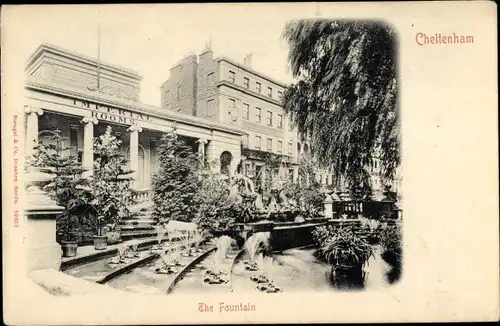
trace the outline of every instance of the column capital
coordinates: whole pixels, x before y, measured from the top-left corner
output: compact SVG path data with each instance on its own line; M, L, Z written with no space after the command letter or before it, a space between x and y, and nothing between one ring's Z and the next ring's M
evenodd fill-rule
M130 132L138 131L139 133L143 131L143 128L136 124L133 124L126 130Z
M40 116L43 115L43 111L42 109L33 107L26 105L24 108L25 113L30 114L34 113Z
M208 142L208 140L207 139L203 139L201 138L199 139L195 142L202 144L207 144Z
M81 123L86 124L90 124L88 123L92 124L92 123L97 126L98 122L97 118L93 117L84 117L81 121Z

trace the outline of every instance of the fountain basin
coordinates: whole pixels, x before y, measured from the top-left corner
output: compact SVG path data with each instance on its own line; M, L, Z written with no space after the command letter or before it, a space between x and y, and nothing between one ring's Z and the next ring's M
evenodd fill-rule
M262 222L253 223L249 223L248 225L253 232L268 232L274 229L274 227L275 223L272 221L260 221Z

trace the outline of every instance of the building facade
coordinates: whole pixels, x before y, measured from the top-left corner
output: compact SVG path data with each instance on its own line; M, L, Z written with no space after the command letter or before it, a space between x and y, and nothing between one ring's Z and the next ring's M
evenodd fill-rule
M189 116L195 116L213 122L229 124L242 131L242 172L258 183L263 181L270 172L264 169L266 157L279 157L280 163L276 173L280 180L298 180L300 158L309 152L309 144L301 139L282 106L281 101L286 85L253 69L251 55L246 56L242 64L226 57L216 57L208 45L198 56L191 55L181 60L170 69L170 75L161 88L161 107L167 111L180 113ZM326 171L317 171L316 180L324 184L332 184L332 176Z
M51 137L58 129L63 139L63 145L67 150L65 155L75 155L91 173L94 157L92 139L103 134L107 126L111 126L115 135L122 140L122 149L129 157L130 170L135 171L135 187L140 193L140 200L145 201L151 198L151 179L158 167L157 146L162 134L175 129L179 136L206 160L214 161L227 156L231 157L226 167L227 172L232 174L240 163L242 131L231 124L177 113L139 102L140 82L142 77L131 70L100 62L99 73L97 60L51 45L43 44L33 54L26 64L25 107L26 156L32 154L33 148L39 140L46 143L51 142Z

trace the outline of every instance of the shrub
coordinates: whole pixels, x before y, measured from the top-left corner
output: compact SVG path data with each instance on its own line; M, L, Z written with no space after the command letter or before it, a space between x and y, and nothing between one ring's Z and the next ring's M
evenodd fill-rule
M362 266L366 264L368 260L374 253L373 247L369 244L365 238L357 235L351 227L342 227L334 229L330 227L326 230L320 230L317 236L321 243L320 247L317 250L317 255L335 266Z
M132 171L125 169L128 161L124 153L120 151L121 140L117 139L112 133L112 128L108 127L103 135L93 138L94 153L97 157L94 162L94 175L93 190L95 198L92 203L96 209L99 215L98 231L100 235L100 226L109 224L116 226L121 219L129 218L131 213L128 207L134 203L134 196L136 193L131 186L133 179L131 175Z
M324 210L324 205L325 195L318 184L314 184L309 186L302 186L296 183L287 183L284 188L284 191L287 197L292 199L293 201L297 203L304 213L305 217L310 218L315 218L319 216Z
M164 134L161 139L158 149L159 168L158 172L154 175L152 183L154 210L152 216L155 220L163 223L173 219L174 220L189 222L193 221L196 217L199 205L198 201L198 188L200 185L200 181L196 172L199 164L197 155L192 153L192 149L179 139L175 131Z
M400 265L402 261L402 234L401 227L398 223L394 225L389 225L381 232L380 237L380 242L384 250L383 256L385 260L394 264Z
M82 174L85 170L78 161L76 157L64 155L62 154L70 148L63 148L61 140L60 131L57 129L51 139L54 143L46 144L40 143L36 146L33 156L28 158L28 165L37 168L38 171L49 174L54 177L49 180L40 183L41 189L47 192L50 197L60 206L64 207L64 211L56 217L56 223L57 233L62 235L66 241L74 241L79 239L74 237L81 231L81 227L92 223L88 217L92 214L92 208L90 204L93 199L93 195L90 186L90 179L82 177Z
M352 230L348 228L341 228L337 230L335 237L328 239L323 245L321 249L327 261L335 265L364 265L373 254L373 249L364 238L359 236Z

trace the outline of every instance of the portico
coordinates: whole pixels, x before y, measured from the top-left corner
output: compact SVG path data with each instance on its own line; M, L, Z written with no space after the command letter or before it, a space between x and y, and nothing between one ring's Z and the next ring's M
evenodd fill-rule
M91 66L96 61L47 45L42 45L33 56L27 67L28 74L25 86L27 92L24 110L25 114L26 154L30 155L38 141L48 142L56 129L60 131L63 141L64 155L75 156L91 174L94 160L93 145L93 138L103 134L107 126L111 126L114 134L122 141L122 151L129 156L129 168L134 171L134 186L144 197L148 197L153 175L158 169L156 149L162 134L175 129L177 134L205 161L218 161L224 151L231 153L229 173L234 173L241 157L240 148L242 132L234 126L211 122L200 118L182 115L140 102L132 96L120 96L132 84L137 88L140 78L121 68L102 64L101 80L101 89L92 86L92 78L95 72L92 68L82 69L84 63Z

